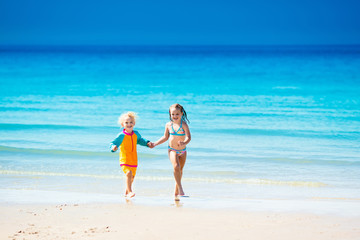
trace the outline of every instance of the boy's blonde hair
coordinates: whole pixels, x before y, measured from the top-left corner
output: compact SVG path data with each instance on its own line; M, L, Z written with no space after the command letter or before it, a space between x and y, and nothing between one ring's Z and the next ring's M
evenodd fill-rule
M125 112L127 113L123 113L118 119L118 125L119 123L122 127L122 124L125 120L125 118L129 117L135 120L134 121L136 124L136 119L138 118L137 114L134 112Z

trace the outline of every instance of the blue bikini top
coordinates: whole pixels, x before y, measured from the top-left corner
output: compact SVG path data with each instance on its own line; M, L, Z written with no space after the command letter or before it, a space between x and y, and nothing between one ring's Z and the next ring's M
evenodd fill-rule
M170 130L170 135L181 136L185 136L185 132L183 128L182 127L182 121L181 119L181 123L179 128L176 132L173 127L173 121L171 125L172 131L172 133Z

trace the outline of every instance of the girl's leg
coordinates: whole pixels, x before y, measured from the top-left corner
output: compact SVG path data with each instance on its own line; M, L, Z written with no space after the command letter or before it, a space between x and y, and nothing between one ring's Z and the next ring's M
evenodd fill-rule
M180 169L181 173L180 182L182 179L183 173L183 169L185 165L186 161L186 156L187 152L183 153L182 155L178 156L180 165ZM179 189L178 190L179 192Z
M183 154L179 156L179 161L181 169L181 173L184 167L186 162L187 152L184 152Z
M175 151L170 151L169 149L169 157L172 164L173 165L175 182L176 182L175 191L175 195L184 195L184 192L182 188L181 179L182 174L181 165L179 159L179 157L177 156Z

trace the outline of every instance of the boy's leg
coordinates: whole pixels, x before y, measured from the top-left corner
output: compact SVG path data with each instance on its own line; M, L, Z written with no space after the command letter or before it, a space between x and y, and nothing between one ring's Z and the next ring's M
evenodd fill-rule
M135 195L132 191L132 185L134 178L132 171L131 170L126 173L126 197L134 197Z

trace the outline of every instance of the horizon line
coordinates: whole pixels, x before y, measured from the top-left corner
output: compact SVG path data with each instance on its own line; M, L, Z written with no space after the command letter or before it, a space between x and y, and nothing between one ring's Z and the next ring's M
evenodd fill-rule
M310 47L313 46L315 47L320 46L360 46L360 43L352 44L343 44L345 43L339 44L300 44L81 44L75 43L73 44L0 44L0 47L288 47L297 46L301 47L306 46Z

